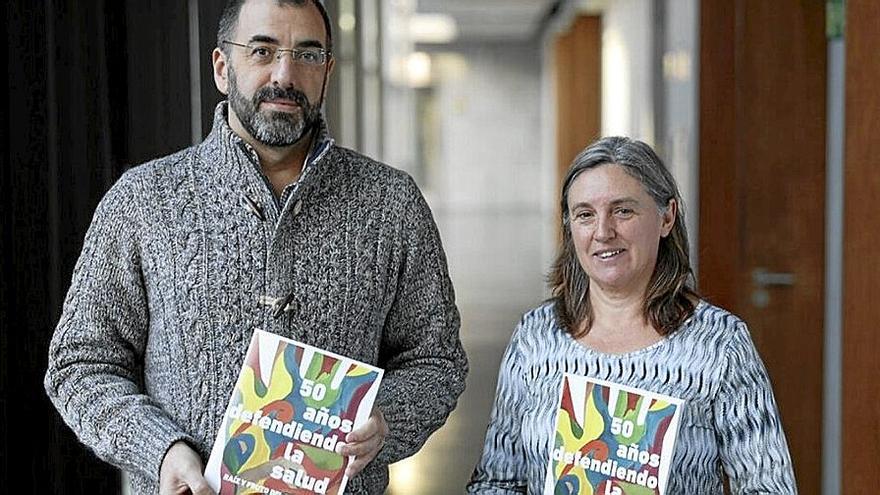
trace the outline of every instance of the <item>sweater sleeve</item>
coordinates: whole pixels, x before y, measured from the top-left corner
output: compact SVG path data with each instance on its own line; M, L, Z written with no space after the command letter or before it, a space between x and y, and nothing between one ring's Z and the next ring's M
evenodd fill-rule
M526 401L527 388L522 368L523 359L519 343L519 334L526 320L522 320L503 356L499 373L495 399L481 457L473 473L467 488L469 494L503 495L527 492L528 475L526 461L526 455L522 441L522 420L524 416L523 406Z
M136 232L138 223L130 176L123 176L101 201L86 235L82 251L74 269L72 280L62 311L61 317L50 343L47 372L44 381L46 392L64 420L83 443L104 460L120 468L158 480L161 463L168 448L177 440L193 441L142 389L143 355L147 337L149 314Z
M732 330L732 336L725 352L726 364L722 377L722 384L713 406L713 412L723 468L730 481L732 494L796 494L796 489L792 464L780 418L767 372L755 348L745 324L739 321Z
M412 202L404 209L402 229L402 254L396 293L386 318L380 350L380 363L386 369L377 404L385 416L390 432L378 457L379 462L392 463L414 454L434 431L444 423L464 389L467 370L467 361L459 336L460 320L440 238L429 207L410 178L407 183L412 192Z

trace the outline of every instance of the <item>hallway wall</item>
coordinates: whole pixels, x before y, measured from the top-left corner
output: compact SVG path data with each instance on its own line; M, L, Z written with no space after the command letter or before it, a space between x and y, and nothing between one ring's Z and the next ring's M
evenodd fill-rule
M652 2L641 0L616 0L606 3L602 15L603 30L602 39L603 88L602 105L602 135L626 135L646 142L651 145L655 144L653 71Z
M538 240L542 235L544 204L540 188L542 173L540 142L540 92L539 55L536 45L524 43L457 47L453 50L465 60L467 69L458 76L440 82L433 92L438 114L438 162L428 171L425 186L432 205L441 218L441 231L450 250L451 267L459 298L465 302L473 298L483 302L492 301L500 305L527 304L542 293L540 242L522 243L522 237ZM516 269L508 269L503 252L514 258ZM460 282L454 278L465 271L469 274Z
M426 168L422 185L439 225L462 319L461 337L471 363L466 389L449 420L417 455L392 466L390 495L459 493L466 483L482 449L492 402L500 359L509 337L524 311L539 304L545 296L543 278L548 266L545 245L556 234L552 224L555 207L542 192L546 174L541 161L541 61L536 43L503 43L446 47L441 57L456 68L444 76L442 67L435 85L419 97L429 100L428 118L420 123L429 137Z

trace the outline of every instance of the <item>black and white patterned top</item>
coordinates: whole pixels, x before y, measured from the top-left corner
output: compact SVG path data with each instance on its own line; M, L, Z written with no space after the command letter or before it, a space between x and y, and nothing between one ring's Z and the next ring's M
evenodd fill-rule
M554 426L560 383L564 373L587 376L676 397L685 401L667 486L667 494L698 495L723 494L723 471L729 476L733 494L794 494L796 490L791 460L768 376L743 321L722 309L701 301L692 316L667 338L644 349L619 355L601 353L579 344L558 323L551 302L526 313L515 332L502 361L496 397L482 456L468 486L468 492L481 494L542 493L547 465L554 440Z

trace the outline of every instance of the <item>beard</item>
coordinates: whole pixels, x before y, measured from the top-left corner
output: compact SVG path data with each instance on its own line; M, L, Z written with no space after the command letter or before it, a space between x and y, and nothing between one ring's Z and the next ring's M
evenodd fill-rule
M289 146L298 142L316 126L320 119L320 110L319 106L311 104L304 93L293 88L283 89L273 86L264 87L255 92L251 99L246 98L238 89L236 74L230 65L229 70L229 102L230 106L247 132L259 142L267 146L280 147ZM296 102L301 112L289 113L269 111L263 112L259 110L260 103L266 101L281 98Z

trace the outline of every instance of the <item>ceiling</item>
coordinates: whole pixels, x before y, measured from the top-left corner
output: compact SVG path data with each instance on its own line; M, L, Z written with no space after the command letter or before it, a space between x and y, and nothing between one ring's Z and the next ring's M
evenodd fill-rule
M530 40L536 35L542 21L556 0L417 0L417 13L443 13L454 17L458 27L458 42L514 41Z

